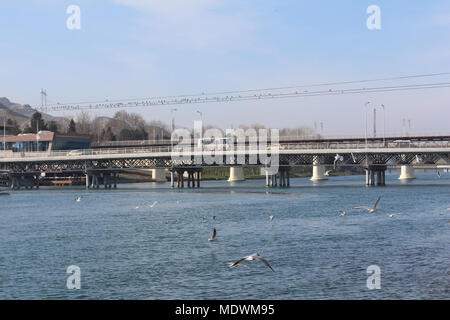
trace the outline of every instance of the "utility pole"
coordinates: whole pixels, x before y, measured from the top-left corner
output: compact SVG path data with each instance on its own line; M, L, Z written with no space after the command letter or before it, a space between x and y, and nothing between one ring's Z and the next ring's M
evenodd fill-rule
M46 90L43 89L42 88L40 93L41 95L41 105L42 107L46 106L47 102L47 95Z

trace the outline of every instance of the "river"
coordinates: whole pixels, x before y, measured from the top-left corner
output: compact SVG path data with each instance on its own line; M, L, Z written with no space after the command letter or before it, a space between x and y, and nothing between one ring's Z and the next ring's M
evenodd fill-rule
M398 181L398 174L387 174L387 187L364 187L364 176L331 177L329 181L314 184L307 179L291 179L291 187L266 189L263 180L250 180L232 185L225 181L203 181L200 189L170 189L168 184L147 183L118 185L118 189L85 190L81 188L69 188L10 191L10 195L0 197L0 299L423 299L449 299L450 259L450 173L443 173L440 179L433 173L417 173L417 180L405 183ZM260 254L273 266L274 273L260 261L245 261L246 267L229 268L228 263L255 252ZM81 289L69 290L66 285L69 265L79 266ZM380 289L369 290L367 286L367 268L372 265L379 266ZM352 208L363 205L372 206L380 194L379 211L373 214ZM213 228L217 228L217 241L209 243ZM346 216L339 216L339 210L346 210ZM80 195L81 201L74 201Z

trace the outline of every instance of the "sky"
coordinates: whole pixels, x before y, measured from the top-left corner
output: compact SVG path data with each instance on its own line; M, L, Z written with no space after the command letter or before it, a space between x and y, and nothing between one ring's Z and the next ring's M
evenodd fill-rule
M41 87L47 89L48 103L142 98L146 97L287 86L421 74L450 72L450 2L445 0L424 1L330 0L302 1L298 0L164 0L2 0L0 4L0 97L5 96L15 102L39 107ZM257 123L273 128L309 126L323 122L324 134L359 134L365 131L365 102L370 101L373 108L385 105L386 132L402 132L403 118L411 121L411 132L449 132L450 114L450 88L427 90L336 96L178 106L175 115L176 125L192 127L201 110L205 123L222 128ZM129 112L137 112L147 120L170 122L170 106L130 108ZM381 30L368 30L366 21L370 15L365 10L371 5L379 5L381 16ZM71 4L80 7L80 29L70 30L65 23L70 16L66 11ZM450 76L415 79L413 83L450 82ZM378 132L383 131L383 113L378 109ZM396 80L376 85L402 85L410 82ZM115 110L101 110L92 114L112 116ZM69 111L52 112L56 116L74 116Z

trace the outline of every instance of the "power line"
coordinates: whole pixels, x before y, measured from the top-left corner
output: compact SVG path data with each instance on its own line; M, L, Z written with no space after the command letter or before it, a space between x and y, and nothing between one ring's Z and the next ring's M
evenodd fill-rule
M441 73L434 73L414 75L391 77L357 80L311 84L307 84L291 86L277 87L268 88L250 89L245 90L223 91L211 92L207 93L203 92L198 94L186 94L163 96L157 96L142 98L121 99L109 100L108 99L104 100L71 102L60 103L56 103L56 105L65 104L92 104L108 102L119 102L141 100L166 99L172 98L193 97L212 95L232 94L253 92L260 91L278 90L298 88L318 87L322 86L335 85L349 84L384 81L400 80L418 78L439 76L450 75L450 72L443 72ZM55 106L55 103L51 104Z
M314 91L305 90L301 92L297 91L266 93L270 90L293 89L297 88L316 87L328 85L358 83L416 78L449 75L450 72L443 73L414 75L399 77L383 78L364 80L339 82L298 86L246 90L240 91L224 91L220 92L196 95L195 94L147 98L141 99L126 99L120 100L84 102L59 104L59 103L40 108L43 111L51 110L55 111L62 110L99 109L148 106L189 104L194 103L210 103L267 99L304 97L328 95L368 93L426 89L445 88L450 86L450 82L420 84L414 85L393 86L347 89L334 89ZM247 95L228 96L230 93L247 93ZM248 93L259 91L259 94L248 95Z

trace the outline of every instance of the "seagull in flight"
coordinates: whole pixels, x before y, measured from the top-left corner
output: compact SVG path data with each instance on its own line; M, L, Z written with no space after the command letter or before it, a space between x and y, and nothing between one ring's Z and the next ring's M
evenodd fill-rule
M270 221L273 221L274 217L275 216L270 215L272 216L269 216Z
M389 214L389 217L392 218L396 215L394 214Z
M78 196L75 200L76 202L80 202L81 200L81 196Z
M154 201L150 206L149 204L150 208L153 208L158 202L159 201Z
M340 210L339 213L340 216L345 216L346 214L346 212L342 210Z
M373 207L374 208L370 208L366 206L353 207L355 208L353 209L363 209L367 210L371 213L375 213L377 210L377 206L380 200L381 200L381 196L379 196L376 202Z
M327 170L324 174L325 176L329 176L329 173L333 171L331 170Z
M209 241L215 241L216 239L216 234L217 232L215 227L213 230L213 233L212 237L207 240Z
M233 268L237 266L245 260L252 261L258 260L262 262L267 266L274 272L274 270L267 261L263 258L257 253L255 253L248 256L244 257L230 265L230 268Z
M344 157L339 155L340 154L336 154L335 158L334 159L334 170L336 170L336 163L337 161L342 162L344 159Z

